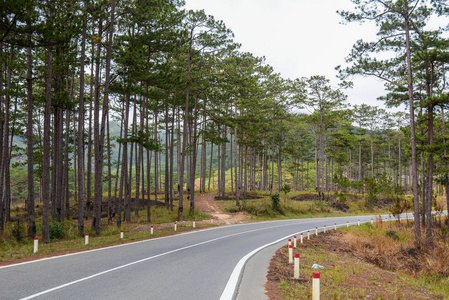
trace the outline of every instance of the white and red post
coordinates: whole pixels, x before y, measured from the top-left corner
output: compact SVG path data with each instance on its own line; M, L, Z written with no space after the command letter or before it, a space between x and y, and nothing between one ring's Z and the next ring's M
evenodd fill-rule
M289 245L289 264L292 264L293 262L293 250L292 245Z
M177 222L175 221L174 227L174 231L177 231Z
M301 244L303 244L303 233L301 233L300 240Z
M310 231L308 229L308 237L307 237L309 241L310 239Z
M294 263L294 277L295 279L299 279L300 269L299 253L297 253L295 254Z
M297 238L298 237L294 236L294 242L293 247L296 248L297 248Z
M34 246L33 253L37 253L38 251L38 237L35 237L34 240Z
M312 289L312 300L319 300L320 298L320 273L318 272L313 272Z
M151 235L153 235L154 231L154 229L152 225L151 227Z
M120 233L120 238L123 239L124 237L124 233L122 229Z
M85 245L88 245L89 241L89 234L87 233L85 233Z

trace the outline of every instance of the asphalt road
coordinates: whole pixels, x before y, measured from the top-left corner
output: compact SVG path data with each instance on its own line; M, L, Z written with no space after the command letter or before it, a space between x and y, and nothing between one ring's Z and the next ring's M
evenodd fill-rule
M0 267L0 299L156 299L193 299L197 300L226 299L262 299L264 279L269 260L279 246L287 243L287 239L304 231L306 236L307 231L318 227L321 232L325 224L328 230L334 229L334 223L345 227L347 221L354 226L360 218L362 222L369 222L373 216L359 217L327 218L275 221L223 226L128 244L8 266Z

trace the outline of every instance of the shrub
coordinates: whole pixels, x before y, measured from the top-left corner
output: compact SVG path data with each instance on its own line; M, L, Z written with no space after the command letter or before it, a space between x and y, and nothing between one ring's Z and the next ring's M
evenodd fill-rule
M394 240L399 240L399 237L397 233L395 232L397 231L391 230L387 231L386 232L386 236L387 236L393 239Z
M49 231L50 239L52 240L61 239L63 238L65 234L64 231L64 227L63 223L58 222L51 220L49 226Z
M11 229L11 235L19 242L21 242L25 237L24 229L22 225L21 225L19 220L17 220L17 224L16 222Z
M273 209L279 211L280 207L280 199L279 194L275 194L271 196L271 204Z

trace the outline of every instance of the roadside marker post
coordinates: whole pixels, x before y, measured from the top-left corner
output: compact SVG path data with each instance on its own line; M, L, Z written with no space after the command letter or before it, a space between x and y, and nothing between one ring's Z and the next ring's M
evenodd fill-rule
M294 263L294 277L295 279L299 279L300 268L299 267L300 262L299 259L299 253L297 253L295 254Z
M174 231L177 231L177 222L175 221L174 227Z
M292 245L289 245L289 264L292 264L293 262L293 250Z
M294 242L293 247L296 248L297 248L297 238L298 237L294 236Z
M88 245L89 241L89 234L87 233L85 233L85 245Z
M312 300L319 300L320 298L320 273L318 272L313 272L312 290Z
M197 227L196 226L195 220L193 220L193 228Z
M37 253L38 251L38 237L34 237L34 246L33 253Z
M316 227L316 235L318 235L318 227Z
M151 227L151 234L152 236L154 232L153 227L152 225Z
M335 227L334 227L336 231L337 229L337 224L335 222Z
M123 230L121 230L120 237L122 240L124 238L124 234Z
M349 227L349 221L347 221L347 227Z
M326 225L324 225L324 233L326 233Z
M288 246L291 246L292 244L291 239L288 239Z
M310 240L310 231L308 229L308 240Z
M303 243L303 233L301 233L301 238L300 236L301 242L302 245Z
M358 226L360 226L360 220L358 220Z

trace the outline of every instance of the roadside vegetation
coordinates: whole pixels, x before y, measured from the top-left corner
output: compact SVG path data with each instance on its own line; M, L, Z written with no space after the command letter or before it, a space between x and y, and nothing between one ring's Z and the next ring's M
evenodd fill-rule
M446 229L448 217L434 218L433 235L435 239L435 245L434 249L417 248L414 239L413 222L404 220L400 222L383 222L379 217L373 225L368 223L347 228L345 227L315 236L309 241L307 240L295 250L300 256L301 265L300 280L293 280L293 266L288 264L288 252L287 247L283 247L277 251L271 262L268 276L268 288L270 299L310 299L312 290L311 285L312 272L317 271L321 274L321 296L326 299L448 299L449 291L449 236ZM323 269L314 270L310 267L314 264L322 265Z
M7 224L3 233L0 237L0 265L11 263L16 263L27 260L82 251L140 240L165 236L175 234L174 229L174 222L179 220L177 211L167 210L162 202L154 202L152 199L152 222L148 223L146 217L146 208L140 208L139 213L140 217L135 217L130 221L122 224L121 229L113 224L108 224L107 218L104 218L102 225L102 236L95 236L95 229L85 220L85 232L89 234L89 244L84 246L84 239L79 237L77 229L78 225L77 219L67 220L61 222L51 221L49 225L50 231L50 243L44 245L39 240L39 251L35 255L33 252L33 240L27 237L26 230L26 212L23 206L14 206L12 212L13 221ZM196 211L192 213L185 211L183 222L177 222L177 232L193 230L193 220L195 220L195 228L199 229L214 226L210 221L210 216ZM37 218L36 223L38 231L42 229L42 207L37 203ZM122 229L124 232L124 238L120 239L120 233ZM151 235L151 226L153 226L154 235ZM145 207L145 202L141 205Z

